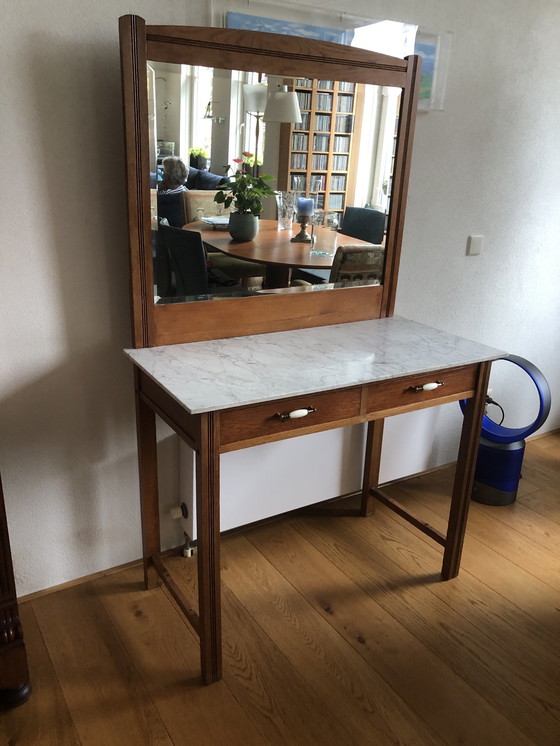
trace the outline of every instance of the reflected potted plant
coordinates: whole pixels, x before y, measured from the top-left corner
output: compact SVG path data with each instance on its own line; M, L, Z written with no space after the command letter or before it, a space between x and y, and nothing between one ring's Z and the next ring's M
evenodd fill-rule
M252 241L258 233L258 217L263 209L263 201L266 197L275 195L274 191L267 182L274 180L272 176L264 174L255 176L249 173L245 167L249 165L254 157L252 153L244 152L241 158L234 159L237 168L230 182L221 186L214 197L215 202L227 209L233 204L234 210L230 213L228 230L233 239L239 241ZM226 169L226 175L230 169L230 165Z
M190 148L188 152L189 152L189 158L190 166L197 169L204 170L207 168L207 164L209 156L209 152L204 148Z

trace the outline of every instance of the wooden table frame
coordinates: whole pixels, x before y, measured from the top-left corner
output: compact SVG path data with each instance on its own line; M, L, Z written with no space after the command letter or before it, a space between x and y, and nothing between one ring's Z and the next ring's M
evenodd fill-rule
M202 222L189 223L182 227L187 230L198 230L207 246L233 257L266 265L265 289L289 288L291 269L296 267L304 269L329 270L332 266L336 247L346 245L369 245L368 242L325 228L315 227L316 243L313 247L305 243L292 243L291 238L298 232L299 226L295 222L293 231L279 230L277 220L262 220L260 222L259 232L253 241L245 242L233 241L226 230L215 230L209 225ZM311 250L319 251L324 250L329 252L324 255L312 255ZM321 242L325 240L333 239L328 247Z
M188 412L155 381L135 365L135 387L145 582L147 588L155 587L161 578L200 638L202 680L207 685L221 679L220 504L220 453L287 438L368 421L368 429L360 515L365 516L371 513L374 499L382 502L443 547L442 580L452 579L458 574L477 457L480 428L485 405L491 362L486 361L459 367L447 368L421 375L394 378L379 382L260 404L194 415ZM384 417L467 398L452 494L447 533L442 534L384 493L378 481ZM197 563L198 567L198 612L194 610L164 566L161 557L157 475L156 413L196 452ZM323 397L325 415L316 424L308 425L305 418L282 423L276 418L273 433L262 414L263 410L274 412L292 409L318 397ZM415 386L440 378L449 381L449 385L430 391L413 392Z

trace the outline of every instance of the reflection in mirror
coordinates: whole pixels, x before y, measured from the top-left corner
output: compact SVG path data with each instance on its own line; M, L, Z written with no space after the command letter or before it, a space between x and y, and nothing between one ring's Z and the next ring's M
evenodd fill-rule
M157 304L206 300L262 294L312 292L382 282L385 234L390 203L391 181L400 89L338 81L303 78L286 79L255 72L244 72L149 61L148 74L150 173L155 294ZM292 225L279 226L278 200L266 198L257 237L253 242L233 242L227 231L228 212L213 200L217 190L239 166L234 160L247 153L242 167L254 175L271 174L274 190L290 193L312 200L312 215L295 215ZM281 123L264 112L271 92L282 90L282 86L296 94L301 114ZM200 262L200 255L205 258L206 274L195 287L183 277L193 271L188 262ZM312 242L292 241L294 237L307 234ZM162 221L176 231L159 230ZM336 253L339 246L352 246L352 250ZM184 172L176 167L185 164Z

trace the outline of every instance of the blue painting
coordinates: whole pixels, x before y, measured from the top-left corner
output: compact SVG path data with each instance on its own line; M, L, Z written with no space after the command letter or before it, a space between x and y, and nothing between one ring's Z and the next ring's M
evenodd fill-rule
M436 65L438 49L437 38L433 43L416 41L414 52L422 58L422 69L419 94L419 101L432 102L434 95L434 90Z
M354 34L353 30L336 29L288 21L233 12L227 12L227 27L232 28L297 36L342 44L350 45Z

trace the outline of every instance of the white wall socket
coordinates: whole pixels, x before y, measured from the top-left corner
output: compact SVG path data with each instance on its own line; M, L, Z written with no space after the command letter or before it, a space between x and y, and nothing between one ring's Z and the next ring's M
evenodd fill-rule
M466 254L469 256L476 256L481 254L483 237L482 235L469 235L467 243L467 249Z

